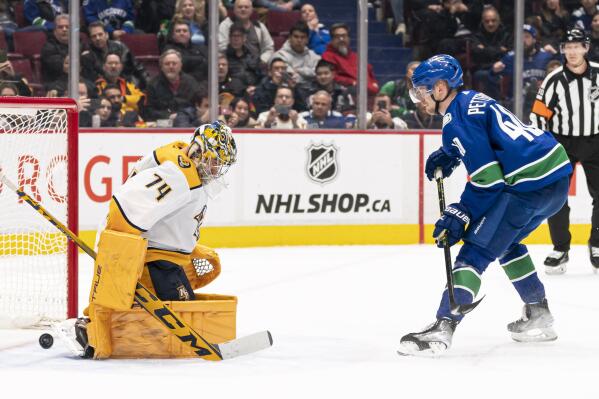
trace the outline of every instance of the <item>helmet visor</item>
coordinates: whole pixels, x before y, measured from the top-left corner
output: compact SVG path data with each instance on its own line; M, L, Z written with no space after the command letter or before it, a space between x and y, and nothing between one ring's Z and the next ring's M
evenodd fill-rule
M430 95L432 91L425 86L417 86L419 87L414 87L409 90L409 95L412 101L412 102L416 104L424 101L426 97Z

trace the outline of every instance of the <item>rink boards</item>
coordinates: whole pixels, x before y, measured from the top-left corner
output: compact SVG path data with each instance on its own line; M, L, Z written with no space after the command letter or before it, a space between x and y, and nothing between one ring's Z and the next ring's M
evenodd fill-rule
M426 156L441 145L440 131L400 132L320 131L299 131L245 130L235 132L239 153L238 162L226 177L228 188L210 203L202 231L202 242L219 247L228 246L331 244L401 244L429 242L430 228L439 213L435 186L424 177L422 172ZM79 224L84 239L92 240L96 227L105 213L112 193L121 185L137 159L161 145L177 140L189 141L192 129L173 129L166 132L149 129L110 131L103 129L88 129L81 132L79 139ZM592 204L581 170L577 170L577 177L571 191L570 202L574 241L584 243L587 239ZM447 201L457 201L467 178L465 169L461 165L446 183ZM545 225L528 240L538 243L550 242Z

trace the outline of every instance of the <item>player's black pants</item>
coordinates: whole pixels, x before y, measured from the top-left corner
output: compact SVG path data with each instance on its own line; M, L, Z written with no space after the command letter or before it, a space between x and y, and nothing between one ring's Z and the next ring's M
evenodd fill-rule
M571 137L555 135L556 139L563 145L573 166L579 162L583 167L588 188L593 201L592 203L593 207L591 223L592 227L589 241L592 246L599 247L599 135L588 137ZM548 219L548 221L552 242L556 251L567 251L570 249L571 237L569 230L569 215L570 209L567 203L553 216Z
M162 300L181 301L190 300L194 300L195 296L188 279L183 269L178 265L169 261L163 260L159 260L146 263L156 294Z

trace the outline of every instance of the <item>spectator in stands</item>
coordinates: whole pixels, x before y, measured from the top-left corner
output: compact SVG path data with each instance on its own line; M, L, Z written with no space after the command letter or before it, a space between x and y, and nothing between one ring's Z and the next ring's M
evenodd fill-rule
M139 27L146 33L157 33L163 29L168 29L167 23L173 18L175 10L176 0L142 0L137 10L137 22Z
M432 22L436 17L438 13L442 11L442 6L440 0L411 0L409 6L411 13L411 19L412 23L411 34L411 42L413 50L413 58L416 60L421 60L429 58L432 54L430 28L433 24Z
M11 3L7 1L2 1L0 4L0 28L4 33L4 34L9 46L12 42L12 36L15 31L19 28L15 20L13 7ZM25 30L29 28L21 28Z
M15 72L11 61L7 59L6 49L0 49L0 70L0 83L9 83L15 86L17 90L19 96L32 96L33 93L28 81L24 77L19 74Z
M331 109L332 103L332 96L326 91L322 90L315 93L311 98L311 110L303 112L299 114L307 121L307 127L316 129L321 128L341 129L350 127L352 126L347 126L345 117L340 113Z
M342 85L347 86L356 86L358 75L358 58L356 53L352 51L349 45L350 44L349 27L343 23L333 24L331 28L332 39L322 57L322 59L334 65L336 70L335 80ZM372 65L368 64L368 80L367 85L369 94L373 95L377 93L379 89L378 83L373 72Z
M301 0L254 0L254 5L257 7L261 7L266 8L269 10L285 12L288 12L300 7Z
M291 75L287 73L287 63L283 60L279 58L273 58L270 63L268 74L260 83L256 88L253 100L257 112L261 113L270 109L275 101L277 88L281 86L285 86L291 90L294 95L294 99L295 109L301 111L305 110L305 101L295 89L296 83Z
M409 91L412 87L411 79L414 71L420 64L420 61L413 61L407 64L405 78L387 82L381 87L380 93L388 95L391 99L391 113L395 116L403 117L403 115L416 110L415 104L410 98Z
M406 35L406 26L404 16L404 0L390 0L390 3L394 19L395 25L395 29L394 31L396 35L401 34Z
M60 14L55 17L54 24L55 26L52 34L48 38L41 51L41 61L42 83L48 84L58 79L63 72L63 65L64 59L68 54L69 50L68 45L70 24L68 15L64 14Z
M559 50L559 45L566 32L568 29L569 19L569 15L567 11L562 5L560 0L544 0L541 8L541 12L536 16L537 24L540 29L541 47L552 54L558 54Z
M253 8L251 0L235 0L234 6L233 10L234 14L232 18L227 17L219 24L219 47L220 51L225 51L229 43L229 34L231 25L235 22L240 22L246 30L247 34L247 45L254 54L259 54L260 59L263 64L267 64L274 51L274 44L272 38L265 25L258 21L253 22L251 19Z
M120 88L121 94L125 99L124 104L126 110L132 110L141 113L145 100L145 96L142 90L141 90L131 81L126 80L122 73L123 71L123 65L119 54L113 53L107 53L103 65L103 73L95 82L99 94L104 94L105 87L109 84L113 84Z
M164 48L165 51L171 49L177 50L181 54L183 61L183 71L193 77L200 83L207 80L208 71L207 50L206 45L196 45L191 42L191 34L189 26L185 21L179 19L172 22L167 42Z
M104 24L100 21L95 21L88 26L88 30L90 42L82 52L80 57L81 73L86 79L93 81L99 78L103 71L104 59L108 53L114 53L119 55L123 64L123 70L122 75L128 80L130 80L141 89L145 88L149 79L149 75L146 71L143 65L136 61L135 58L127 46L122 42L114 40L109 40L109 36L105 29Z
M145 120L155 121L159 119L167 119L174 120L178 111L193 105L193 100L194 96L200 89L199 83L191 76L182 71L182 56L178 51L171 49L161 54L159 61L160 71L159 75L154 78L149 82L147 92L147 104L145 108Z
M442 0L443 9L437 15L436 19L432 21L434 27L433 42L433 48L436 48L435 53L440 53L454 55L463 54L466 50L466 42L471 39L472 31L462 22L468 19L470 12L469 8L460 0Z
M309 31L308 48L315 52L317 55L322 55L331 39L329 30L322 24L320 23L317 15L314 6L310 4L304 4L301 8L301 16L303 21L308 25Z
M591 32L591 24L592 18L595 13L599 11L599 5L597 4L597 0L580 0L581 7L573 11L571 17L571 25L575 28L577 28L587 32Z
M174 17L173 19L180 19L188 23L191 35L191 43L198 45L206 45L206 35L204 31L207 26L205 3L208 3L203 0L177 0Z
M229 93L236 97L246 95L246 90L250 86L247 81L242 80L245 75L236 73L233 77L229 72L228 60L225 54L220 53L218 57L218 69L219 89L219 93ZM250 91L256 90L254 86Z
M115 123L116 119L112 112L112 104L105 96L101 95L98 100L98 104L94 111L94 115L99 115L100 119L100 127L116 127Z
M403 119L406 124L408 129L424 129L428 130L437 129L442 129L442 125L443 119L440 115L431 115L426 112L424 105L421 101L415 105L415 110L412 110L407 113L403 115Z
M353 87L346 87L339 84L334 80L335 76L335 69L333 65L328 62L321 59L316 66L315 70L316 74L315 81L297 87L299 95L306 103L309 103L309 97L318 91L323 90L329 93L332 99L331 109L343 114L350 113L355 113L356 109L355 91Z
M63 62L63 72L60 77L56 80L50 83L45 85L45 89L48 97L64 97L68 96L69 80L69 56L67 55ZM86 85L85 93L86 97L89 93L93 98L97 98L97 94L94 83L88 80L83 77L80 77L80 84Z
M478 31L474 34L472 48L472 54L474 62L482 69L488 69L504 55L508 52L512 44L512 38L510 33L502 26L500 16L496 9L491 6L487 6L484 10L481 17L481 25Z
M276 94L273 107L259 114L257 127L266 128L291 129L305 129L307 124L303 117L293 108L294 102L294 95L293 90L288 87L281 86L276 89Z
M96 21L100 21L104 24L106 31L112 39L117 40L123 35L127 33L132 34L135 30L135 26L134 21L135 19L132 0L88 0L83 2L83 10L86 22L88 25Z
M523 28L524 65L523 66L523 87L524 100L523 115L529 115L538 90L546 75L546 68L553 55L538 47L536 41L537 33L535 28L526 23ZM492 68L491 75L499 75L504 77L511 77L514 73L514 61L515 55L514 51L509 51L501 60L496 62ZM512 89L512 85L509 85L509 91L506 96L511 99L513 95ZM525 117L523 121L528 122Z
M247 83L251 94L262 77L261 62L258 52L253 52L247 45L247 31L240 22L235 22L230 27L229 37L230 41L225 52L228 62L229 74L238 78Z
M14 96L18 96L18 91L17 87L13 84L8 82L0 82L0 97Z
M299 21L291 27L288 40L284 44L281 49L274 53L273 57L282 58L288 65L287 71L295 76L298 84L302 84L313 81L315 76L315 68L321 57L307 47L309 31L308 27L304 21Z
M78 87L78 97L76 101L78 106L79 116L79 127L91 127L92 119L92 100L88 94L88 85L84 81L80 80Z
M249 101L243 97L237 97L231 101L230 106L232 110L230 117L226 121L228 126L232 128L235 127L239 127L252 128L256 126L258 122L253 118L251 116L249 111L250 105Z
M553 59L555 60L551 60L547 65L546 70L546 75L550 74L551 72L562 65L560 61Z
M192 101L192 105L181 109L177 114L174 120L173 127L194 127L211 122L209 118L209 100L208 95L205 90L200 90L194 94Z
M68 13L68 0L25 0L23 10L25 18L30 25L49 32L55 30L54 21L57 15Z
M144 127L144 122L137 112L126 107L124 103L125 99L121 92L120 87L114 84L108 84L104 89L103 94L111 103L111 109L115 127Z
M591 41L591 48L587 54L587 58L591 61L595 62L599 62L599 12L593 16L591 27L591 32L589 36Z
M473 80L475 84L476 89L494 98L499 97L499 90L498 81L491 74L491 69L494 63L500 60L509 50L512 44L512 35L502 26L499 14L493 6L487 6L483 12L480 30L474 34L472 46L472 57L478 68L474 74Z
M374 100L372 113L367 113L367 129L406 129L407 125L405 121L398 117L393 117L390 112L391 100L388 95L379 93L375 96Z

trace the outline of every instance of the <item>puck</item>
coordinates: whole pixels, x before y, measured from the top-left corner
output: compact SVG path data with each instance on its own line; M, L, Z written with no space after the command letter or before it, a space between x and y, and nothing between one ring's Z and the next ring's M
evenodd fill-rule
M53 336L51 334L45 333L39 336L39 343L42 348L47 349L51 348L54 342Z

